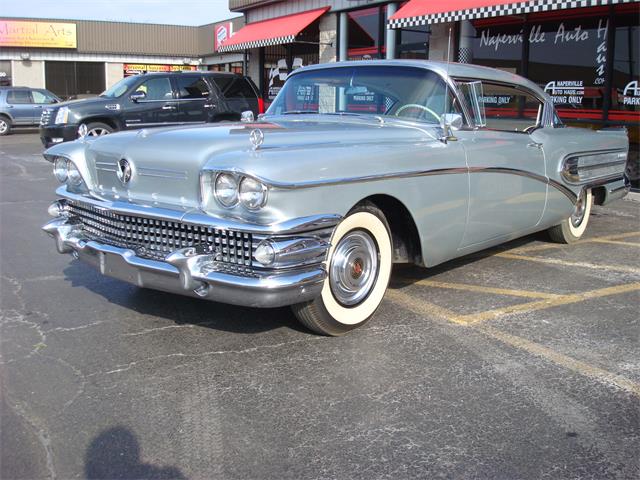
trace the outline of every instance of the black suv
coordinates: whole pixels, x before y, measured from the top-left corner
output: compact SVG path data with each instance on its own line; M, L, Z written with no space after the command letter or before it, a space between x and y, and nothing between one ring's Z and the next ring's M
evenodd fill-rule
M126 77L95 98L65 102L43 110L40 125L40 137L45 147L61 142L74 140L80 136L98 136L121 130L161 126L240 120L242 112L251 111L255 117L264 109L255 84L249 78L237 74L220 72L177 72L173 73L152 73Z

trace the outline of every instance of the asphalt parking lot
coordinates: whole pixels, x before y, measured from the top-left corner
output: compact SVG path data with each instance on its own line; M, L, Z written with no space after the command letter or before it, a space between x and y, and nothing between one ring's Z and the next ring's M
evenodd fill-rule
M56 185L35 133L19 133L0 139L1 396L0 478L25 478L354 479L358 478L629 479L640 477L640 254L640 202L628 199L593 211L586 238L575 246L558 246L538 234L433 269L397 268L381 309L367 326L341 338L320 338L301 329L288 309L265 311L221 305L137 288L102 276L90 268L56 252L52 241L40 229Z

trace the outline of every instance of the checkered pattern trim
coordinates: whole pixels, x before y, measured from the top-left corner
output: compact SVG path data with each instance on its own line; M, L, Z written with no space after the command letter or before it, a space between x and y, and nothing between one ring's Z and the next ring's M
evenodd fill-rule
M395 29L441 23L504 16L578 8L585 7L591 7L638 2L638 0L535 0L513 3L462 10L452 11L428 15L388 20L388 28Z
M472 49L467 47L461 47L459 48L458 57L458 63L472 63L473 58Z
M227 46L223 45L217 50L222 53L227 52L239 51L247 49L251 49L269 46L280 45L289 43L293 43L295 40L295 36L289 35L290 36L277 37L236 44L234 44Z

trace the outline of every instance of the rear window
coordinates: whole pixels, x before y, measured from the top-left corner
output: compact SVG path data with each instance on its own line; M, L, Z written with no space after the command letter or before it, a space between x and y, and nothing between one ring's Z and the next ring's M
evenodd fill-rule
M30 92L27 90L13 90L8 92L7 97L7 103L12 104L28 104L32 103L32 98Z
M253 89L247 80L243 78L233 77L214 77L214 81L223 94L227 98L236 98L255 99L256 95Z
M202 77L198 77L186 76L182 77L178 76L177 81L179 94L179 98L184 99L204 99L208 98L210 94L209 90L209 86Z

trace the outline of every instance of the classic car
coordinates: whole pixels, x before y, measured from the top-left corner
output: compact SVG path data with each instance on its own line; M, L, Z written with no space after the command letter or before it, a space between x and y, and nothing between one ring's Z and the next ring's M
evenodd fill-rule
M341 335L367 322L382 302L394 263L413 263L427 268L537 231L548 230L552 240L571 244L584 234L593 204L606 204L627 194L628 182L623 173L628 154L628 139L623 129L593 131L563 126L549 97L538 86L516 74L470 65L400 60L337 63L311 66L293 72L264 116L230 124L165 128L121 133L54 146L44 153L61 185L48 213L56 217L42 228L54 238L59 253L70 253L108 275L144 287L249 307L290 307L306 327L325 335Z

